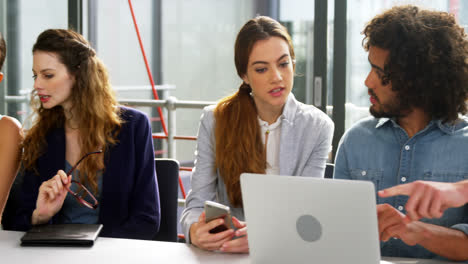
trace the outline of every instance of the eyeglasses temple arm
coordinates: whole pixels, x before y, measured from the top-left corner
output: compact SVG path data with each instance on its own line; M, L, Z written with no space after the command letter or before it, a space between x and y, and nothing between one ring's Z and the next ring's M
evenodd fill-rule
M84 159L90 155L94 154L98 154L102 153L102 150L98 150L100 151L96 151L85 154L67 173L67 176L70 176L71 174L76 168Z

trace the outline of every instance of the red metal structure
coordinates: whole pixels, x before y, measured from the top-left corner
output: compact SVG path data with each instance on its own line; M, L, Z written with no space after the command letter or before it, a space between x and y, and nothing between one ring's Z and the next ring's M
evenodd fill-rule
M128 0L129 6L136 32L140 47L144 61L148 76L152 88L154 99L158 100L159 98L156 90L154 81L149 65L146 54L141 37L135 15L133 9L132 1ZM165 136L153 135L153 138L162 139L168 139L168 133L162 112L161 108L157 106L158 113L160 117L161 126L162 126ZM185 191L180 175L179 178L179 184L182 195L185 200L186 196ZM174 139L196 140L196 137L184 137L178 136L180 137L174 137ZM185 167L181 167L181 170L191 171L191 168Z

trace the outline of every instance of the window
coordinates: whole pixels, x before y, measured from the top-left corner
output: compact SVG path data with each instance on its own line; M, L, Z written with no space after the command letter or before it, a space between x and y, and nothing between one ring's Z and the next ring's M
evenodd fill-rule
M348 1L348 16L347 64L346 107L345 128L348 129L357 121L362 118L370 115L368 109L370 105L367 89L364 84L364 80L370 70L370 66L367 59L367 52L363 49L362 44L363 35L361 34L366 24L376 15L396 5L412 4L428 9L450 12L458 18L460 24L464 25L466 31L468 28L468 1L457 1L443 0L439 1L421 0L406 1L398 0L383 1L363 0ZM366 10L366 12L361 11Z
M32 1L22 0L16 1L12 0L0 1L0 13L4 18L0 23L0 27L7 44L7 54L6 61L2 70L6 76L0 85L2 101L4 95L25 95L29 97L29 93L33 86L32 73L32 48L38 35L47 28L67 28L68 24L68 6L67 1L59 0L38 0ZM17 118L20 122L24 122L28 117L30 108L28 103L6 102L4 100L3 104L5 111L0 111Z

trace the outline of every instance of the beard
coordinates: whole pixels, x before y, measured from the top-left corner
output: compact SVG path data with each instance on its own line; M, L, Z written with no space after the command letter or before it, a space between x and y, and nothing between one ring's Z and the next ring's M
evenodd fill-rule
M389 102L385 103L381 103L379 99L372 90L369 89L369 93L374 97L378 104L376 105L371 105L369 109L369 113L376 118L397 118L404 117L408 112L409 111L409 107L407 107L398 99L398 95L390 99Z

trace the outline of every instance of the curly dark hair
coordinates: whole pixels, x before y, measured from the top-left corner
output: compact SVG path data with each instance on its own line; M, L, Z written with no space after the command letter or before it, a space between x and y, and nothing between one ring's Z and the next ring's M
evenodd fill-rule
M382 81L391 81L392 89L397 93L402 107L406 109L414 107L422 109L430 115L432 119L440 119L444 122L452 122L458 119L458 113L467 114L468 82L468 42L467 35L462 27L457 24L453 15L445 12L422 10L415 6L407 6L395 7L372 19L366 26L363 32L364 36L363 45L368 52L370 45L390 51L384 67L385 75Z

